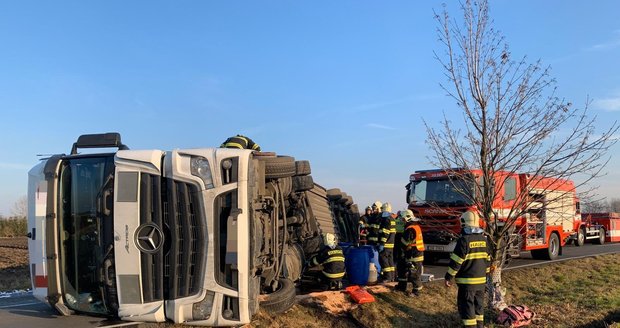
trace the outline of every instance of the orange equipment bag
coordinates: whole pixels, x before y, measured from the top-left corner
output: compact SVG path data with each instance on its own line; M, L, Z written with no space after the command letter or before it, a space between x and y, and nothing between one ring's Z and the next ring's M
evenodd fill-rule
M346 292L350 294L353 299L357 304L361 304L373 302L375 301L375 298L363 288L357 285L353 285L353 286L346 287Z

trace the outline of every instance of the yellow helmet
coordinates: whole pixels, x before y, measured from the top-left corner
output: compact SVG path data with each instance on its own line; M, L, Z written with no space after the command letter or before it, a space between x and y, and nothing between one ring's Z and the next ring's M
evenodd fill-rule
M372 205L372 209L375 210L381 210L382 206L382 203L379 201L375 201Z
M331 233L325 233L324 238L324 244L329 247L333 249L337 246L337 239L335 235Z
M387 202L382 205L381 210L384 212L390 212L392 211L391 204Z
M462 214L460 218L461 224L464 227L479 227L479 215L474 211L468 210Z

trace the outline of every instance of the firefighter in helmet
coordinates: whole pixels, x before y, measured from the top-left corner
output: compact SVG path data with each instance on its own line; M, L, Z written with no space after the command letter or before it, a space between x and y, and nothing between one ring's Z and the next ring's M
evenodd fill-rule
M345 259L342 248L338 245L336 235L329 233L323 235L324 246L319 253L310 260L311 266L315 266L322 265L322 273L325 278L325 288L329 290L338 290L342 288L342 279L345 274Z
M405 223L404 230L401 239L396 241L401 245L401 252L398 259L397 266L398 280L397 291L406 292L408 281L413 284L412 294L418 296L419 292L422 288L421 277L423 271L424 251L425 249L421 229L419 225L420 219L414 216L413 212L407 209L400 212L400 216Z
M369 205L365 209L365 214L361 216L360 217L358 224L359 242L361 245L366 245L367 241L368 227L368 222L372 213L372 209Z
M450 287L455 281L458 287L457 304L459 314L465 327L483 327L484 318L483 314L484 306L485 286L489 270L490 256L490 245L484 232L480 227L479 223L480 219L476 211L469 210L463 213L460 218L462 229L462 233L456 244L455 248L450 257L449 269L445 275L445 286Z
M380 201L376 201L371 205L372 212L368 218L367 227L368 227L367 238L367 245L377 245L379 240L380 224L381 220L381 210L382 204Z
M250 138L239 134L229 138L221 144L220 148L228 148L249 149L259 151L261 151L261 147Z
M391 212L391 207L390 203L384 203L382 206L382 210L379 233L379 240L376 247L379 254L379 259L381 267L381 274L382 282L390 282L394 281L395 269L393 253L395 240L396 224Z

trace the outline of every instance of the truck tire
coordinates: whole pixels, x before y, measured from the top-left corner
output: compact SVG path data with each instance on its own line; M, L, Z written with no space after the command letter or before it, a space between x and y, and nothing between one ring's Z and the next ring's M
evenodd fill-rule
M265 162L265 178L270 179L274 179L294 176L296 172L295 159L289 156L282 156L270 157L264 156L266 157L256 157Z
M284 278L279 279L279 288L274 292L266 296L265 300L260 302L260 307L266 311L273 314L277 314L282 313L291 308L295 303L295 299L296 293L294 283L290 279Z
M307 175L311 174L311 169L309 161L305 160L295 161L296 171L296 175L301 176Z
M294 176L292 179L292 186L293 190L298 191L304 191L311 190L314 186L314 184L312 176Z
M579 228L577 234L576 238L574 241L574 245L578 247L580 247L584 245L585 241L585 229L583 228Z
M605 230L602 226L599 231L599 237L598 239L594 239L594 243L599 245L603 245L605 242Z
M548 248L544 249L532 250L531 254L534 259L553 260L557 258L559 254L560 246L560 241L558 236L556 233L552 233L549 238Z
M327 198L331 200L337 200L341 198L342 198L342 193L339 188L335 188L327 190Z

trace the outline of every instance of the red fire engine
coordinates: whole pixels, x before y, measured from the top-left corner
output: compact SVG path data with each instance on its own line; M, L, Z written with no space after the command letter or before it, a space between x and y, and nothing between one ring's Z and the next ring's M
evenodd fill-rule
M493 202L493 211L497 216L496 224L504 224L511 210L523 213L515 221L514 227L510 231L513 237L509 254L517 257L521 251L530 251L533 258L554 259L561 254L563 245L573 240L584 242L589 236L588 229L582 220L573 182L568 180L531 176L527 174L516 174L508 172L496 172L493 177L496 182L496 196ZM436 258L443 253L449 253L453 251L457 239L461 232L460 214L469 209L475 209L473 202L476 190L474 182L480 184L481 170L425 170L416 172L410 175L410 181L407 185L407 201L411 210L420 218L426 247L426 255L429 259ZM584 233L582 237L578 232Z

